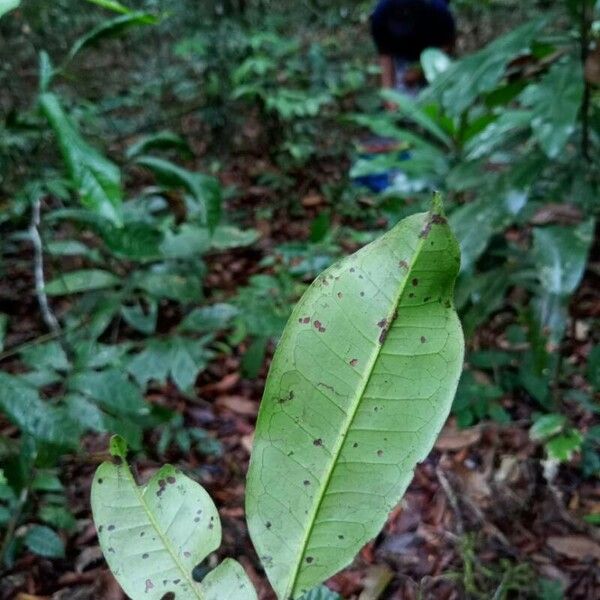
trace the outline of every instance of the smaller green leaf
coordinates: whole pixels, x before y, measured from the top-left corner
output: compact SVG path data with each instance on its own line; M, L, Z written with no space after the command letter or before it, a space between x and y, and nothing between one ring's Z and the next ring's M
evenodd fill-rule
M111 19L102 22L80 38L78 38L69 51L68 58L70 60L85 47L92 45L104 38L121 34L124 31L135 26L155 24L159 21L155 16L150 13L142 11L136 11L120 15Z
M315 588L301 597L300 600L342 600L341 596L323 585Z
M179 166L167 160L149 156L142 156L136 159L137 163L153 171L158 179L163 185L183 188L198 202L203 223L213 231L220 218L222 198L220 185L215 178L202 174L193 172Z
M158 312L158 306L156 301L149 301L145 307L138 303L131 306L122 306L121 313L125 321L132 327L138 331L147 335L153 334L156 328Z
M7 331L9 320L8 315L4 313L0 313L0 353L4 348L4 343Z
M182 331L207 332L222 330L228 326L233 318L239 314L239 310L234 305L223 303L216 304L195 309L184 319L180 327Z
M445 71L451 66L452 62L448 55L438 48L429 48L422 52L420 60L426 79L429 83L433 83L437 77Z
M549 440L546 444L546 449L550 458L563 462L569 461L575 452L580 452L583 440L583 435L578 431L572 430L562 435L560 435Z
M131 9L116 0L86 0L86 1L99 6L106 9L123 14L127 14L131 12Z
M529 435L531 439L536 441L547 439L561 432L563 429L567 419L563 415L557 414L548 414L540 417L536 420L530 429Z
M62 558L66 555L63 541L55 531L46 526L36 525L28 530L25 536L24 542L27 548L32 552L37 555L49 558Z
M131 159L143 154L149 150L154 148L161 149L173 148L181 151L186 155L191 154L190 148L185 140L177 134L167 130L148 135L142 137L128 148L126 152L126 158Z
M76 526L76 520L70 511L63 506L45 505L40 508L38 514L40 519L49 525L58 529L69 531L73 531Z
M118 457L125 460L127 456L128 449L126 441L122 437L118 436L112 436L110 441L109 450L110 454L115 457Z
M250 246L259 239L260 235L258 231L251 229L241 230L234 226L223 225L217 227L214 232L211 242L212 249L221 250L226 250L234 248Z
M242 567L232 559L226 559L199 583L193 577L194 568L219 547L221 540L221 526L217 509L207 493L201 486L170 465L163 466L144 486L138 486L124 458L126 451L121 440L113 438L110 451L120 460L101 464L96 472L92 487L92 510L100 544L110 568L128 596L136 600L159 600L169 597L203 600L256 600L256 594Z
M51 296L57 296L109 288L117 286L120 282L119 278L109 272L98 269L83 269L66 273L54 279L46 284L45 289L46 293Z
M47 492L60 492L64 491L64 487L56 474L48 471L38 471L34 478L31 486L33 490Z

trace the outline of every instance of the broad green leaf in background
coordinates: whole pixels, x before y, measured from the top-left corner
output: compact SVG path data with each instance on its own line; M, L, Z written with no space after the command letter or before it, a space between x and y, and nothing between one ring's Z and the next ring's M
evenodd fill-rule
M143 136L138 139L135 143L128 147L126 154L127 159L131 159L145 153L149 150L154 148L161 149L167 149L171 148L179 150L186 155L190 155L191 151L186 141L180 135L168 130L164 130L156 133Z
M432 211L407 217L385 235L322 273L298 302L280 340L267 381L258 419L247 485L246 507L250 534L279 599L297 598L348 564L363 545L380 531L388 514L401 497L412 478L415 465L427 456L450 410L462 366L464 343L461 327L453 305L453 289L460 262L458 246L442 213L441 202L437 198Z
M19 6L21 0L0 0L0 18L5 14Z
M451 66L452 62L447 54L438 48L429 48L422 52L420 59L424 74L428 82L431 83L441 74Z
M21 378L4 373L0 373L0 411L14 424L18 426L21 431L30 435L37 441L63 447L76 448L79 440L80 431L78 425L70 417L68 412L43 401L35 389L29 385Z
M86 1L99 6L118 13L123 14L127 14L132 12L130 8L115 0L86 0Z
M133 11L107 20L99 24L87 33L76 40L69 52L68 59L71 60L80 51L86 47L96 43L104 38L121 34L125 30L135 26L155 24L159 21L155 16L150 13L142 11Z
M589 250L593 239L594 227L594 220L592 219L573 227L556 226L536 227L533 232L533 245L532 252L542 289L535 302L541 325L546 329L551 342L558 343L562 337L566 321L566 306L569 297L577 288L583 276Z
M308 592L302 596L301 600L342 600L340 595L332 591L325 586L319 586Z
M226 559L199 583L194 580L193 569L221 544L221 525L217 509L207 493L201 486L170 465L164 466L143 486L138 486L125 460L124 441L112 438L111 445L114 462L105 462L97 470L93 481L91 497L93 515L101 548L114 575L127 594L134 600L161 600L167 598L207 600L256 600L256 594L242 567L234 560Z
M425 89L421 96L425 99L433 97L439 99L447 112L455 116L461 115L482 94L493 90L503 78L507 66L510 61L529 52L530 47L544 24L542 20L528 22L521 26L500 37L481 50L453 63L442 73L438 75L429 88Z
M544 440L561 432L566 424L566 416L555 413L543 415L536 419L529 432L531 439L537 441Z
M82 269L84 270L72 271L59 276L46 284L45 289L46 293L51 296L57 296L109 288L117 286L120 282L119 278L109 272L98 269Z
M52 529L46 526L34 525L26 532L24 540L25 544L30 551L38 555L50 558L62 558L66 555L63 541L57 533Z
M587 368L587 378L589 382L593 387L596 391L600 391L600 345L596 345L591 351L588 357Z
M581 62L577 60L556 64L540 81L527 87L520 97L526 106L530 107L532 112L531 125L534 135L543 150L549 158L555 158L559 156L576 127L578 115L581 105L584 88L584 80Z
M58 140L63 159L80 196L83 205L117 225L122 225L122 194L120 176L120 172L117 166L102 155L82 138L63 109L57 96L49 91L40 95L40 105Z
M159 181L165 185L182 187L190 194L199 205L203 222L213 231L220 219L222 198L221 191L218 181L213 177L187 170L167 160L150 156L142 156L136 159L137 163L153 171Z

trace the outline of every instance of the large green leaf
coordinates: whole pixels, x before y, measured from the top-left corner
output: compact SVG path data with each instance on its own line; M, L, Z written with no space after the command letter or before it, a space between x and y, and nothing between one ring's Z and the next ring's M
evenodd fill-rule
M21 0L0 0L0 17L19 6Z
M102 155L82 138L64 111L57 96L52 93L47 92L40 95L39 101L43 112L57 136L63 158L67 166L70 176L78 190L83 205L108 219L118 226L122 223L122 194L120 178L120 172L117 166Z
M114 462L105 462L97 470L93 481L91 498L93 514L101 547L113 573L127 594L134 600L161 600L167 598L218 600L229 598L237 600L256 600L256 594L242 567L230 558L224 561L199 583L194 580L193 569L219 546L221 541L221 526L217 509L207 493L201 486L170 465L164 466L143 486L138 486L125 460L123 442L117 439L111 442L111 451L115 457Z
M532 109L531 126L535 137L546 154L550 158L557 158L564 148L569 138L575 130L584 90L584 80L581 61L569 61L555 65L539 83L533 84L526 88L521 96L524 103Z
M413 215L367 247L333 265L319 276L297 304L283 334L271 366L258 419L247 487L247 515L251 536L279 599L297 598L350 562L362 545L375 536L411 481L415 464L426 457L449 412L461 370L464 344L461 327L453 305L453 289L460 262L458 246L442 214L439 201L431 212Z
M64 295L109 288L117 286L120 282L119 278L109 272L99 269L81 269L83 270L72 271L61 275L46 284L45 289L46 293L53 296Z

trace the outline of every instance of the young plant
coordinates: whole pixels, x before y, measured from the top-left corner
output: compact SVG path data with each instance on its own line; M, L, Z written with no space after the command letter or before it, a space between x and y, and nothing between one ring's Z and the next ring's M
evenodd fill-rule
M412 479L415 465L427 456L449 412L462 366L464 343L461 327L453 304L453 289L460 262L458 247L436 197L432 211L408 217L382 237L321 273L297 304L284 331L270 369L258 420L247 486L246 507L250 534L279 599L299 598L349 563L364 543L375 536ZM204 498L204 491L171 467L163 467L140 492L126 465L106 463L98 470L92 492L92 506L100 543L114 574L132 598L163 598L158 594L176 590L161 583L176 580L193 590L192 567L217 545L218 537L206 527L205 516L194 522L196 496ZM228 573L220 568L211 574L211 584L222 577L228 581ZM152 543L145 548L137 536L138 527ZM228 597L239 599L250 597L249 590ZM123 452L113 444L113 453L123 459Z

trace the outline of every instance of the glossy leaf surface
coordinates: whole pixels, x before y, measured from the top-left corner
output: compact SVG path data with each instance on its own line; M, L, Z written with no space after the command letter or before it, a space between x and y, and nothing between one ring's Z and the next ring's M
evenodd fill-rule
M233 560L225 560L199 583L194 580L192 573L195 567L221 544L221 525L216 507L204 489L170 465L162 467L145 486L138 487L125 460L122 440L112 438L111 451L115 457L115 462L105 462L97 469L92 486L92 508L101 548L115 577L132 600L173 598L211 600L234 598L238 600L256 600L256 594L242 567Z
M427 456L448 414L461 370L464 344L461 328L453 304L453 287L460 263L458 246L437 203L432 212L413 215L374 242L322 272L297 304L282 336L271 367L259 415L247 487L247 514L251 536L279 598L297 598L350 562L359 549L379 532L389 511L398 502L412 478L415 465Z

